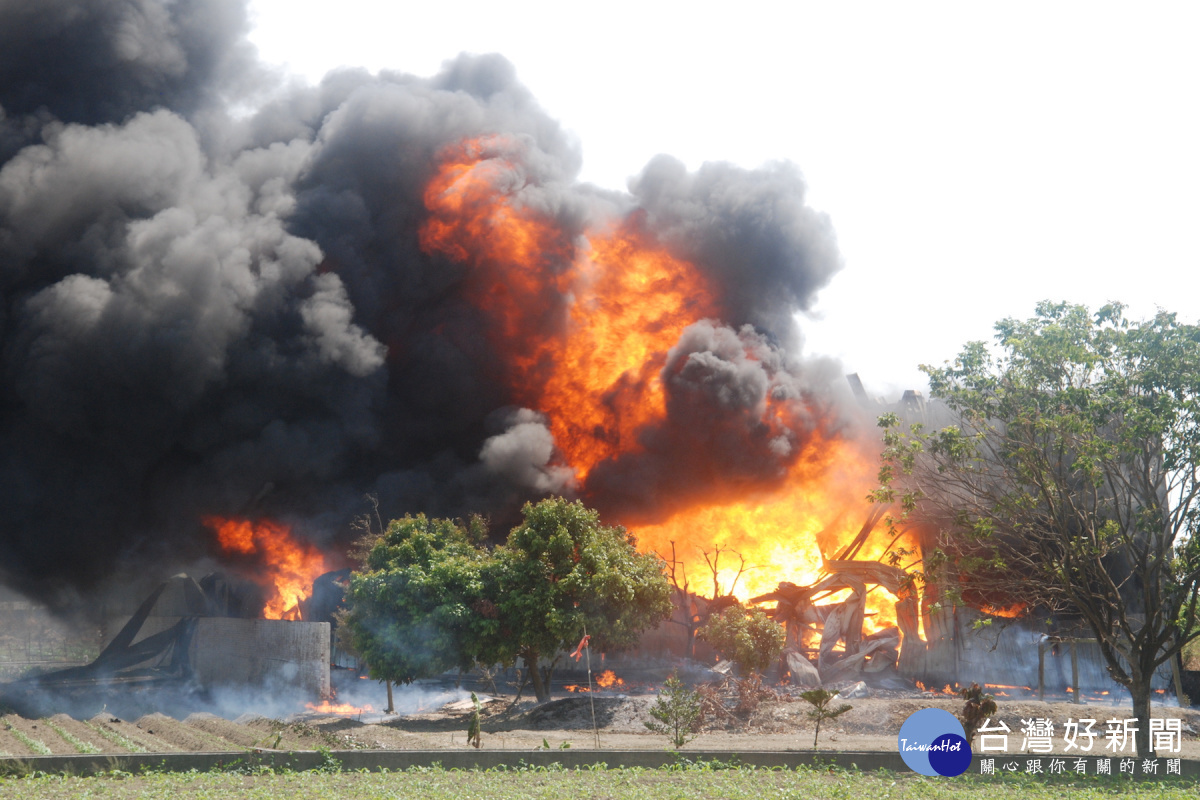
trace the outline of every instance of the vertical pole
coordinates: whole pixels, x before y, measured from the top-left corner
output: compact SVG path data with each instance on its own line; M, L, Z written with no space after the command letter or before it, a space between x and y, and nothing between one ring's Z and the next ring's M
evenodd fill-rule
M1076 639L1072 638L1070 642L1070 650L1072 666L1072 672L1073 700L1074 704L1080 704L1081 702L1077 653Z
M602 748L601 747L595 713L594 702L594 692L592 680L592 671L590 661L590 640L587 640L586 625L583 629L584 637L587 643L584 649L587 662L588 684L588 693L597 750Z
M1038 648L1038 695L1039 701L1044 701L1044 672L1045 650L1045 641L1039 641Z
M1171 657L1170 661L1176 696L1178 704L1181 708L1189 704L1188 700L1183 692L1179 667L1180 655Z
M391 714L395 714L393 699L392 681L388 680L386 681L387 705L386 713Z

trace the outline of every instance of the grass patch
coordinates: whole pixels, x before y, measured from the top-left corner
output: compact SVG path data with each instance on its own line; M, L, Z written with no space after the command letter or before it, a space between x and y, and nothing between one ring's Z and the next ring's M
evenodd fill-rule
M486 771L422 768L399 772L318 772L244 773L198 772L133 775L126 773L90 778L39 775L0 779L0 798L47 800L53 798L99 796L120 800L140 798L215 799L250 797L286 800L368 800L416 797L443 800L486 797L490 800L557 800L564 797L615 798L642 800L705 800L712 798L747 800L828 798L834 800L1048 800L1069 794L1073 799L1150 798L1157 800L1194 800L1200 787L1194 780L1134 781L1116 778L1036 778L1025 776L926 778L918 775L805 768L796 770L743 768L716 769L704 764L668 769L616 769L512 768Z

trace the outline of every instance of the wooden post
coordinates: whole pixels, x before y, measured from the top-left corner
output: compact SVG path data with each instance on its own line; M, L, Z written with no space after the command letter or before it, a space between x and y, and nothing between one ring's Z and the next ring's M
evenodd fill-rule
M1181 656L1172 656L1170 661L1177 701L1181 708L1190 705L1190 701L1183 692L1180 673L1179 664Z
M1039 641L1038 646L1038 693L1039 701L1044 701L1044 671L1045 641Z
M1081 703L1077 652L1076 641L1073 637L1070 642L1070 648L1072 667L1072 673L1073 701L1076 705Z

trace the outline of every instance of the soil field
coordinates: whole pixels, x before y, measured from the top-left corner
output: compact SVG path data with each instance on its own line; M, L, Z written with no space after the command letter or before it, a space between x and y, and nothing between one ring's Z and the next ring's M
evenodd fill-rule
M253 775L221 772L168 773L87 778L52 776L0 779L0 798L18 800L60 800L64 798L102 797L112 800L240 800L248 797L287 800L379 800L383 798L422 798L426 800L461 800L468 797L495 800L556 800L579 797L594 800L709 800L716 797L733 800L976 800L1111 800L1116 797L1161 800L1195 800L1198 785L1191 781L1132 781L1120 779L1028 778L1021 776L965 776L955 779L927 778L914 774L877 773L816 769L778 771L758 769L608 770L447 771L434 768L390 773L315 772Z
M386 749L432 750L465 748L470 703L459 701L434 712L401 716L351 716L307 713L280 720L248 715L231 721L209 714L194 714L180 720L156 713L127 721L107 714L80 721L63 715L33 721L8 714L0 718L0 754L7 756L84 753L238 752L247 750ZM580 749L601 749L665 749L667 738L645 729L653 696L595 695L596 730L592 726L592 705L586 695L573 695L538 706L526 701L513 708L507 698L484 699L482 747L513 750L568 747ZM812 748L813 730L806 703L788 696L778 700L765 700L745 719L732 714L711 720L685 748L712 750L796 750ZM912 712L933 706L957 713L963 701L945 696L908 697L871 697L848 700L853 709L821 729L820 749L895 751L899 727ZM1052 752L1068 752L1063 736L1066 720L1094 719L1097 735L1091 751L1095 755L1120 754L1105 747L1105 721L1130 716L1129 705L1078 705L1024 700L1000 701L997 717L1010 728L1007 753L1022 753L1024 720L1047 719L1053 725ZM1153 716L1181 720L1181 757L1200 760L1200 710L1154 706Z

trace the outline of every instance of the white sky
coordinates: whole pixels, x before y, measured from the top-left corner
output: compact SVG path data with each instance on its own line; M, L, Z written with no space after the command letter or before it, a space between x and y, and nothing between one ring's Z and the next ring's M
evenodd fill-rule
M1141 318L1161 306L1195 322L1200 309L1200 3L953 2L687 3L612 2L588 4L513 2L399 3L374 0L251 0L261 57L313 82L335 67L391 68L428 76L459 52L502 52L544 107L583 143L583 180L618 189L656 153L669 152L694 168L711 159L754 167L778 158L798 164L810 184L810 204L831 215L846 264L805 322L809 351L840 357L877 395L926 386L917 365L950 359L968 339L989 339L996 319L1029 316L1041 298L1097 305L1122 300Z

